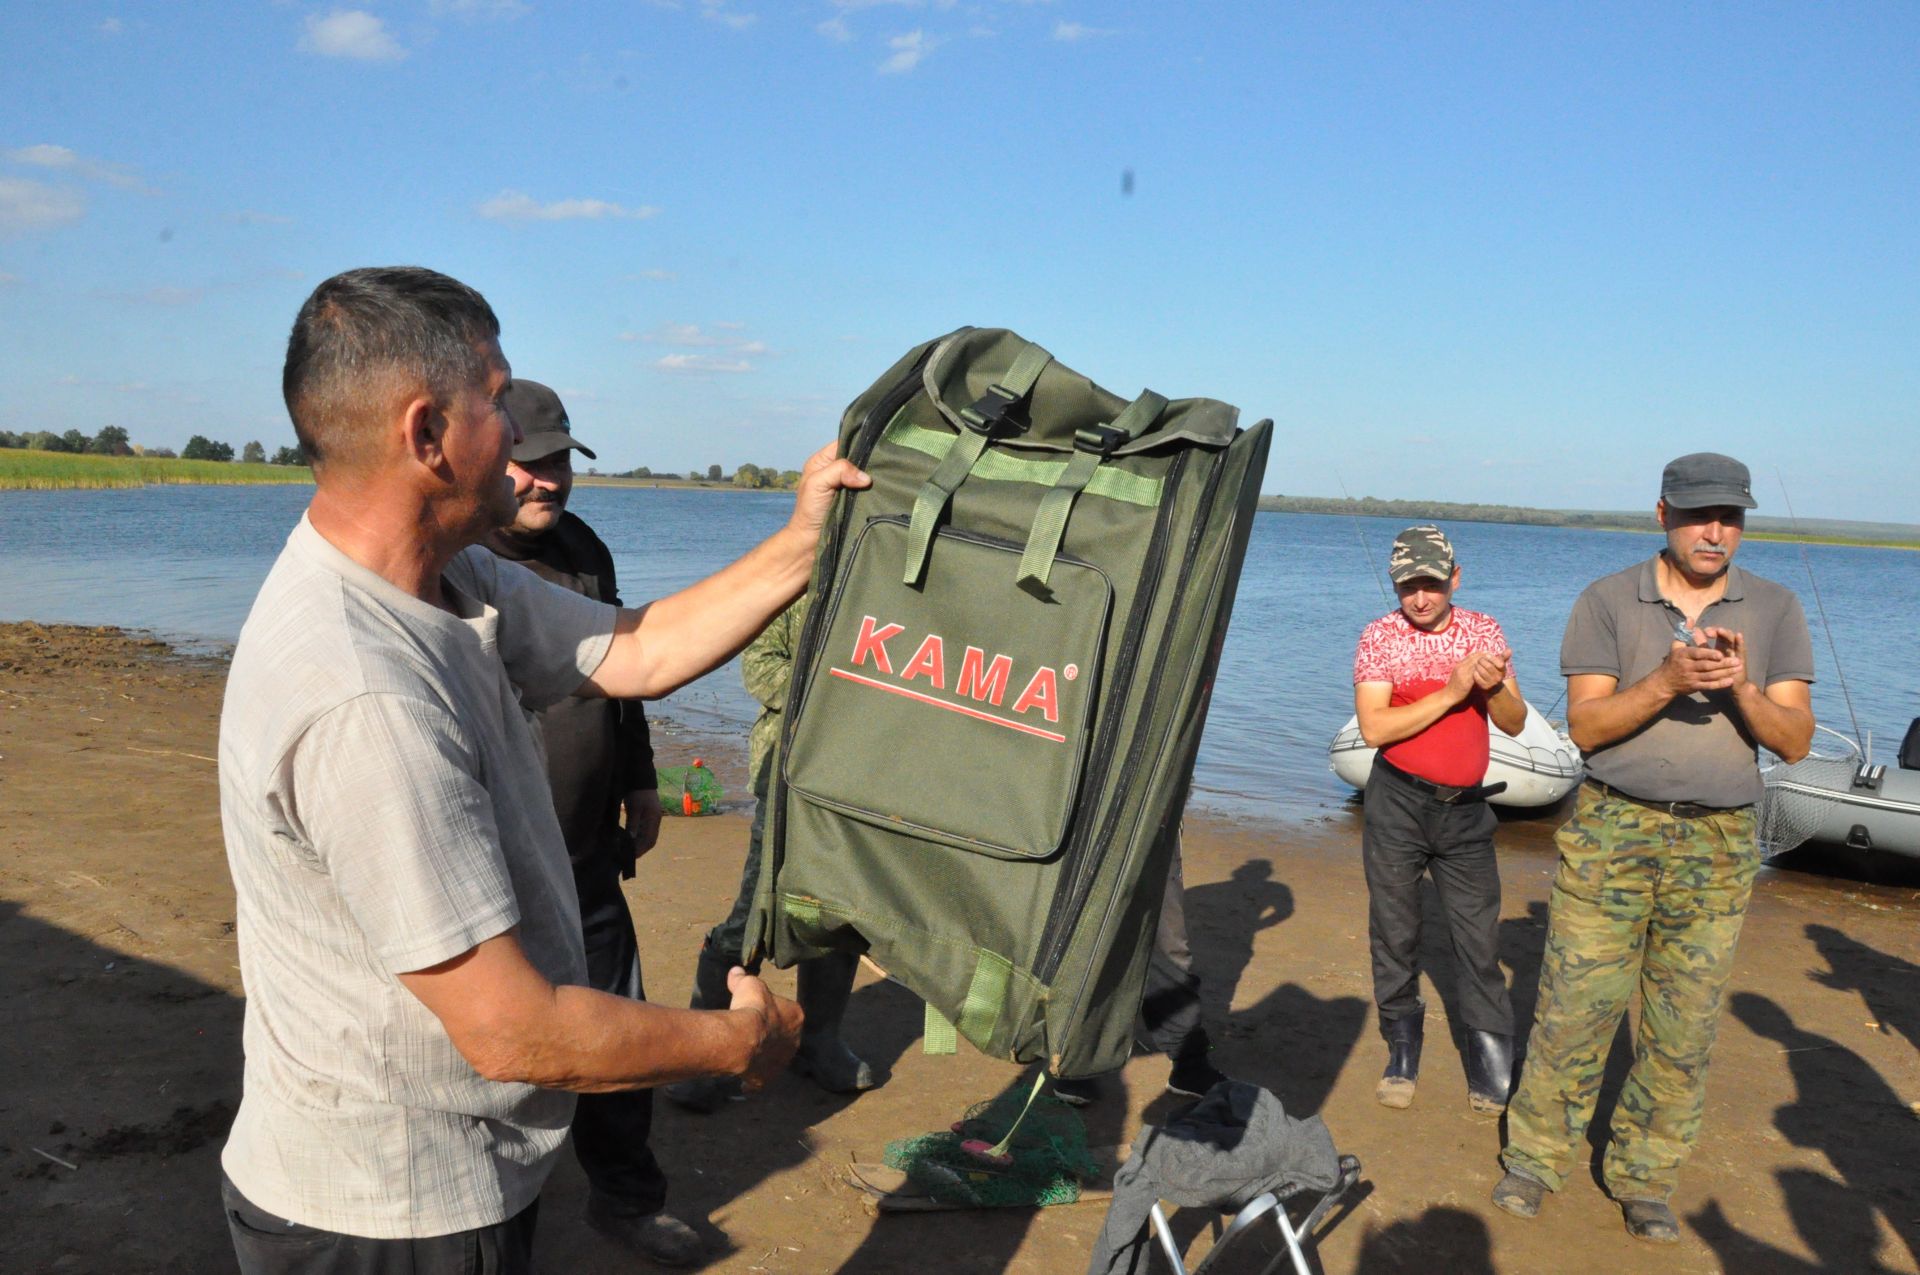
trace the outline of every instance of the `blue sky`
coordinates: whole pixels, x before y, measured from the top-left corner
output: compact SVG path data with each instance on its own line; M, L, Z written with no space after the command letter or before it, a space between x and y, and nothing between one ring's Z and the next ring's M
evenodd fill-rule
M498 309L515 371L557 386L604 468L794 463L833 430L843 405L912 344L965 323L1015 327L1116 391L1217 396L1278 424L1265 490L1601 508L1650 506L1665 459L1697 448L1730 451L1753 465L1764 512L1781 512L1779 472L1800 515L1920 522L1920 5L1416 5L958 0L688 0L607 4L501 0L214 4L70 3L0 7L0 429L127 427L137 441L178 446L189 434L290 443L277 378L287 325L307 290L337 269L404 261L434 266L481 288Z

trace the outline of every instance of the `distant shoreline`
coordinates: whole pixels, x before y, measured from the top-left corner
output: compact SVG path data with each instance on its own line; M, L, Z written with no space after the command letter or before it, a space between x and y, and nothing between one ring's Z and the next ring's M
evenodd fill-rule
M0 449L0 491L129 489L152 485L256 485L312 483L309 467L130 456L121 457ZM1267 495L1259 498L1258 511L1340 517L1376 517L1420 521L1467 522L1652 534L1651 517L1609 512L1563 511L1460 503ZM1912 550L1920 550L1920 528L1890 524L1861 524L1871 532L1834 520L1806 519L1797 531L1786 519L1750 518L1745 538L1753 540ZM662 475L644 478L579 474L574 483L583 487L778 493L791 489L738 486L727 480L692 480Z
M1341 517L1374 517L1415 521L1466 522L1650 534L1656 533L1650 509L1645 515L1602 511L1566 511L1453 502L1310 497L1262 495L1257 505L1258 511ZM1801 519L1797 524L1787 519L1749 516L1744 538L1754 540L1920 550L1920 525L1856 523L1827 519Z

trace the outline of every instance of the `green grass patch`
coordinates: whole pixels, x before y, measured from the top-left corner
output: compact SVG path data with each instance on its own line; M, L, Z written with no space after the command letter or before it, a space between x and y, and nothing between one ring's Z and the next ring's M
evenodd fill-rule
M312 482L311 472L307 467L142 457L115 457L0 448L0 490L46 490L128 488L156 484L208 484L231 485Z

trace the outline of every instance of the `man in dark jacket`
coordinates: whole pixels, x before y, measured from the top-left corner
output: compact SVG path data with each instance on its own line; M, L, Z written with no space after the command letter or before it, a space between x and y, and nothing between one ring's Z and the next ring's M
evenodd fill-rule
M556 812L572 863L591 984L598 989L644 1001L635 931L620 884L657 840L661 817L648 730L640 701L572 697L538 713ZM492 534L486 545L501 557L520 563L549 581L609 604L619 605L613 557L591 527L565 508L572 485L571 451L596 456L571 435L568 416L553 389L516 377L503 397L524 436L508 467L520 506L514 523ZM643 1090L580 1095L571 1131L576 1153L590 1183L588 1221L612 1239L661 1264L686 1266L701 1256L702 1242L690 1226L663 1210L668 1183L648 1144L652 1118L652 1092Z

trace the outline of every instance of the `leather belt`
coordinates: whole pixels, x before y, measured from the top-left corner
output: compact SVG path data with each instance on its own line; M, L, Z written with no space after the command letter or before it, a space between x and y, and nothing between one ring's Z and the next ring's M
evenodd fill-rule
M1384 756L1377 753L1374 764L1440 803L1449 805L1483 801L1488 797L1506 791L1507 785L1504 781L1491 784L1457 787L1436 784L1410 773L1388 761Z
M1597 780L1589 778L1583 784L1603 797L1612 798L1661 812L1680 819L1700 819L1749 808L1745 805L1731 807L1717 807L1696 803L1677 801L1668 802L1648 800L1634 796Z

